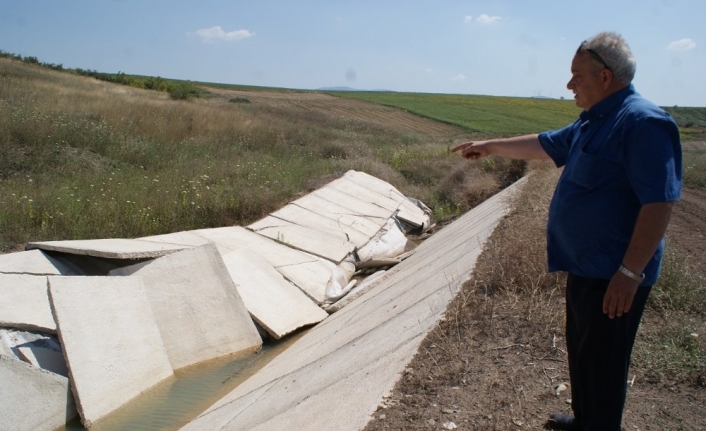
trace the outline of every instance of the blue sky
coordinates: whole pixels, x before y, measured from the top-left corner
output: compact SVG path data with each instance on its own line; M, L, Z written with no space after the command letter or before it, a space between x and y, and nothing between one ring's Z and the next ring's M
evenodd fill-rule
M309 89L338 86L411 92L524 96L573 97L566 88L571 58L581 41L604 29L619 32L626 38L639 62L634 85L642 95L663 106L706 106L706 24L706 0L596 0L592 1L508 0L451 1L437 0L358 0L354 1L318 0L201 1L73 0L0 0L0 50L70 67L222 83Z

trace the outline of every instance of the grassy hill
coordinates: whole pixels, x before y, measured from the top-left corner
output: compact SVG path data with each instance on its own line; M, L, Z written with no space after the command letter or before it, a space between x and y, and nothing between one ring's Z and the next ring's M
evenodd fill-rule
M120 74L79 73L62 69L61 65L43 65L37 59L0 56L0 233L0 251L28 241L141 236L192 229L228 225L247 225L300 195L354 168L382 178L431 207L437 220L447 219L467 210L522 174L525 165L498 158L472 165L449 153L450 147L466 140L533 132L563 126L579 114L572 101L498 97L379 92L336 92L334 96L321 92L176 81ZM706 108L673 108L672 112L686 131L706 130ZM182 90L193 97L175 97L168 88Z

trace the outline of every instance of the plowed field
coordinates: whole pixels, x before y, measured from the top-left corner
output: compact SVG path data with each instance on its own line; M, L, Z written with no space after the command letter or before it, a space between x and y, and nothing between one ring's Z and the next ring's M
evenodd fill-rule
M354 100L338 98L324 93L302 92L267 92L234 90L208 87L208 91L220 97L229 99L239 97L248 99L253 103L265 104L276 107L313 111L337 117L350 118L379 124L383 126L400 130L407 130L433 136L444 137L459 135L463 132L458 127L449 125L412 114L400 109L385 106L378 104Z

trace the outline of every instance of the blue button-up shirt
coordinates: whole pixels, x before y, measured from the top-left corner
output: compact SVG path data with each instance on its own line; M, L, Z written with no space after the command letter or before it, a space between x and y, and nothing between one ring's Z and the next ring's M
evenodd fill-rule
M559 130L542 133L538 136L542 146L558 167L565 166L550 204L548 227L548 262L550 271L566 271L585 277L611 279L620 265L628 247L640 209L645 204L679 200L682 180L681 149L678 128L669 114L640 96L631 85L597 103L588 111L583 111L575 122ZM646 267L644 285L653 285L658 277L663 247L663 241Z

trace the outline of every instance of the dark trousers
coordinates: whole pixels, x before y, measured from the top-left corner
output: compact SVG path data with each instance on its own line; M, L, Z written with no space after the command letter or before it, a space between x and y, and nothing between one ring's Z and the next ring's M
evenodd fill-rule
M602 311L602 304L609 280L587 278L569 274L567 280L566 304L567 308L566 336L568 352L573 411L576 418L581 424L584 431L620 431L627 389L628 371L632 349L638 328L651 287L639 287L629 312L610 320Z

